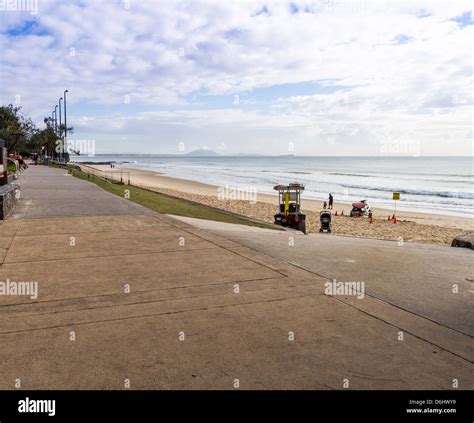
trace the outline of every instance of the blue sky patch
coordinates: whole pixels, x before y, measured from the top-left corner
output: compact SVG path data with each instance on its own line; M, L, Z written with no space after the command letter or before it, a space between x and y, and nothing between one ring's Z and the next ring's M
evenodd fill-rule
M8 36L13 37L18 37L32 35L36 35L40 36L49 35L48 31L44 29L40 28L36 20L28 20L30 21L25 21L20 25L9 29L5 32Z
M391 43L400 45L401 44L406 44L413 41L413 39L412 37L405 34L400 34L393 38Z
M317 94L330 94L338 91L350 89L352 87L337 85L335 81L303 81L305 82L290 83L257 88L253 90L244 92L238 92L228 95L209 95L204 92L193 93L185 97L185 100L193 104L193 107L198 107L206 109L228 108L232 107L250 109L265 109L274 102L281 98L304 96L309 96Z
M263 15L261 14L270 15L270 13L266 5L264 5L261 10L257 12L254 16Z
M459 27L463 28L463 27L474 24L473 15L472 17L472 12L468 11L470 12L466 12L459 16L452 19L454 21L458 23Z

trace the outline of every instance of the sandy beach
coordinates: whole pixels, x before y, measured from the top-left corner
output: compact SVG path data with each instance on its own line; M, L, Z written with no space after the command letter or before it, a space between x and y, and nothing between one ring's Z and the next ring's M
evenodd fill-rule
M393 240L401 243L406 241L450 245L453 238L474 230L474 220L467 217L458 217L446 215L403 211L397 212L397 225L387 219L394 211L380 208L373 209L373 223L370 225L368 218L352 218L348 216L351 208L351 204L335 201L333 212L333 234L347 236ZM112 169L105 165L95 165L86 167L108 172L115 172L115 178L120 178L119 171L130 172L123 175L125 181L129 175L131 185L145 188L243 215L263 221L272 223L274 215L277 209L277 197L272 195L259 193L250 202L247 198L241 199L223 199L218 186L182 179L174 178L162 175L157 172L123 167ZM302 207L307 216L307 227L310 232L319 232L319 212L322 208L322 202L310 199L303 199ZM339 215L334 215L337 210ZM344 216L340 215L343 210Z

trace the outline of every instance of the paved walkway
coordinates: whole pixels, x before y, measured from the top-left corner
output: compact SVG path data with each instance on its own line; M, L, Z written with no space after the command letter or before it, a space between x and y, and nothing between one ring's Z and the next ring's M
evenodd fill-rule
M30 166L29 171L21 174L21 195L23 199L13 213L13 218L42 218L88 216L106 216L117 215L150 214L149 210L129 201L124 201L113 194L107 192L96 185L73 177L63 170L39 166Z
M21 203L12 219L0 223L0 281L39 283L39 298L0 295L0 389L12 389L19 378L24 389L122 389L128 380L132 389L234 389L237 385L242 389L268 388L341 389L346 378L351 389L452 389L452 379L458 379L460 388L474 389L471 338L450 329L436 326L438 337L436 344L416 333L433 331L432 321L397 314L384 303L367 296L362 301L346 296L328 296L324 294L325 277L312 273L236 241L147 210L110 194L87 182L74 179L58 169L33 167L24 175ZM400 327L404 333L403 341L399 340ZM423 327L414 334L413 326Z
M286 232L268 230L259 232L259 236L254 235L256 228L184 217L175 217L180 220L257 250L263 251L272 256L292 263L323 276L330 280L335 279L343 281L365 281L365 292L379 300L470 336L474 336L474 316L472 312L474 301L474 260L473 253L470 249L407 242L403 243L312 233L306 236L296 231ZM458 292L452 292L455 284ZM293 237L293 242L289 243L289 237Z

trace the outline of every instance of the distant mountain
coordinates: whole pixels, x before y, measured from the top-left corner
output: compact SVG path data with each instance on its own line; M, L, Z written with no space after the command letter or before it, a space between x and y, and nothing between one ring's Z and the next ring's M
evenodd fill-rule
M215 152L211 150L205 149L198 149L193 151L185 154L188 156L220 156L220 154Z

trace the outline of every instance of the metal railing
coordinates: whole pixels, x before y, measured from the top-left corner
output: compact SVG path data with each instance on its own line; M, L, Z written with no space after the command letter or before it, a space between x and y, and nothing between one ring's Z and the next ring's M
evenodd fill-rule
M104 170L98 169L88 165L76 163L74 165L80 168L82 172L83 172L89 175L93 175L113 183L117 183L126 185L130 185L130 172L118 169Z

